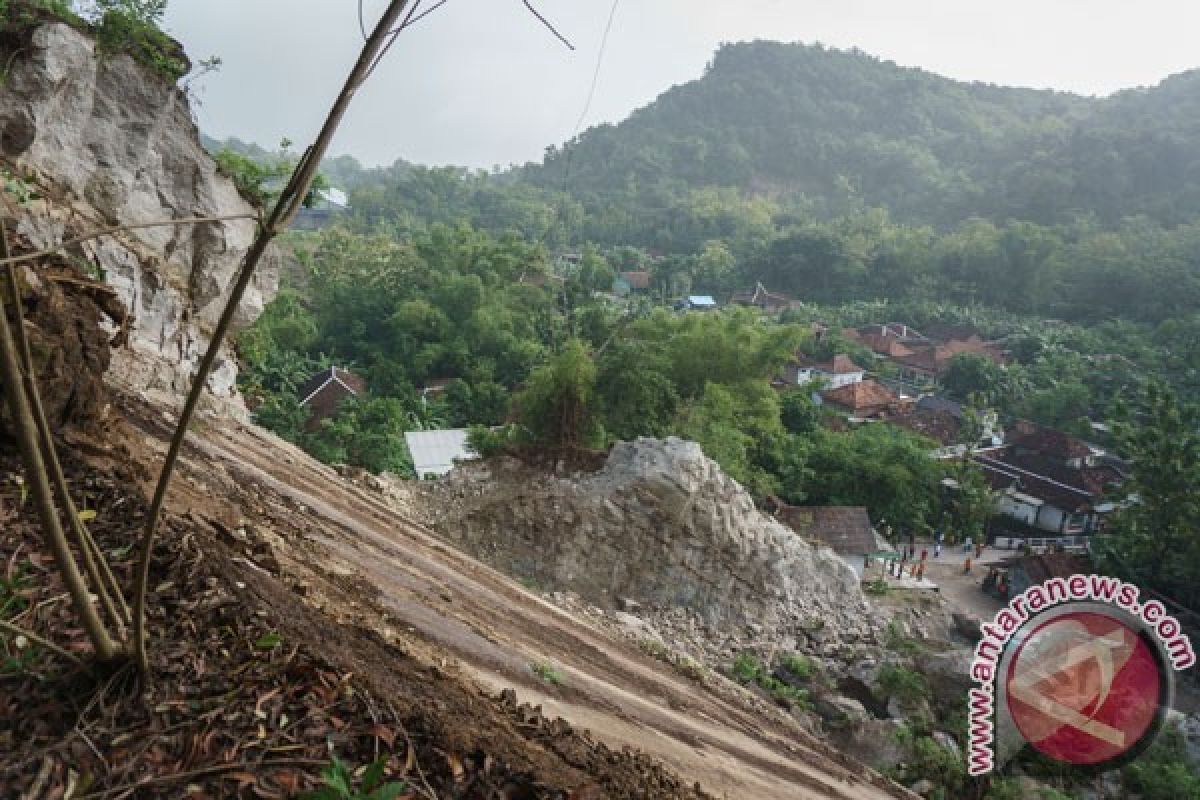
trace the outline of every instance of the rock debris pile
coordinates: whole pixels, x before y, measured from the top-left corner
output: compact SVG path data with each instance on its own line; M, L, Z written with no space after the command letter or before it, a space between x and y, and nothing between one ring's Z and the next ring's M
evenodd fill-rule
M777 521L756 509L749 494L693 443L670 437L665 440L644 439L616 444L599 472L575 474L531 468L511 457L460 466L441 482L420 487L427 523L480 559L543 590L568 590L600 608L638 611L639 616L677 616L682 624L698 629L698 639L736 644L763 639L777 646L837 650L874 637L866 603L853 572L830 550L813 548Z

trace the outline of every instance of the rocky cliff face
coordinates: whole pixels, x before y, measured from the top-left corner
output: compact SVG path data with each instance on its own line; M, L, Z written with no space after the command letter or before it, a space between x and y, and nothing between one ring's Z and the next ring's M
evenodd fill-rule
M37 197L16 207L18 233L25 243L40 249L104 227L176 218L254 213L201 147L185 93L125 55L98 55L91 37L64 24L44 24L27 33L19 44L9 42L0 54L9 68L0 88L0 155L13 173L34 186ZM110 376L124 385L170 398L182 393L208 342L235 273L255 234L254 219L143 229L74 246L65 253L68 260L100 275L114 288L127 310L128 345L114 352ZM280 256L272 251L263 261L239 311L238 324L252 322L277 290ZM229 397L235 393L236 364L227 353L209 381L215 395Z
M830 550L813 548L775 520L757 510L750 496L695 444L677 439L640 441L616 444L601 471L575 476L550 475L509 460L459 466L421 502L438 531L500 570L531 580L543 589L569 589L588 601L609 608L632 601L648 607L686 609L714 628L742 630L747 627L775 637L801 636L816 630L835 630L850 640L870 637L867 606L853 571Z

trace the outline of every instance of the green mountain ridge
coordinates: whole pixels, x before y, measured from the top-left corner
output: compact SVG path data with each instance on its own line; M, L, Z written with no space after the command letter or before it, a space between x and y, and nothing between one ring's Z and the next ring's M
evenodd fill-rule
M903 67L859 51L765 41L722 45L700 78L669 89L619 123L594 126L564 145L548 147L545 159L498 174L453 167L425 168L399 159L391 166L365 169L349 155L327 161L325 170L334 183L348 189L364 188L366 214L377 216L375 206L402 203L398 187L418 194L427 209L430 193L442 199L436 209L465 207L475 224L534 232L565 193L580 206L566 210L567 217L590 217L572 237L677 250L682 243L660 232L676 224L679 201L691 193L716 190L769 201L789 213L822 220L882 207L898 222L947 229L975 216L1001 222L1016 219L1051 225L1091 219L1105 228L1139 214L1169 226L1200 218L1200 70L1168 76L1155 87L1127 89L1099 99L1059 91L957 81L916 67ZM232 138L221 144L251 157L276 155Z
M1169 225L1192 218L1200 208L1195 179L1200 172L1200 71L1172 76L1153 88L1125 90L1104 98L957 81L916 68L902 67L861 52L758 41L722 46L701 78L671 89L621 123L594 127L561 148L551 148L543 164L521 168L522 178L548 188L560 187L570 155L570 191L588 205L623 198L653 209L656 198L706 186L721 186L786 200L826 218L864 207L884 207L903 222L947 226L974 216L1055 223L1091 213L1104 223L1143 213Z

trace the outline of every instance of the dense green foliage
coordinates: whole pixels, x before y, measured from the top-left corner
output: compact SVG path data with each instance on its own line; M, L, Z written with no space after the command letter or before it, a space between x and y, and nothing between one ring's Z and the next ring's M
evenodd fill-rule
M1200 766L1189 760L1185 739L1177 728L1169 726L1157 741L1136 761L1123 769L1122 776L1124 787L1146 800L1176 800L1180 798L1200 796Z
M961 83L872 58L860 52L757 42L722 46L703 78L672 89L619 125L602 125L547 153L544 163L500 174L449 167L426 168L399 161L389 168L365 169L345 155L323 165L335 183L350 191L354 225L361 231L411 236L434 224L467 224L496 234L511 231L554 248L578 247L589 240L607 248L642 247L642 254L614 259L616 269L651 268L656 287L676 294L691 290L723 294L762 280L769 288L817 303L842 303L875 297L979 305L1084 322L1120 317L1153 323L1190 314L1200 303L1200 200L1195 179L1200 163L1200 79L1195 72L1173 77L1154 89L1124 91L1102 101L1049 92ZM253 146L230 142L257 159Z
M1194 608L1200 605L1200 409L1180 402L1172 393L1151 386L1142 400L1117 428L1117 436L1122 452L1133 461L1132 475L1122 490L1137 498L1116 513L1101 551L1108 569Z
M173 82L187 74L192 67L181 46L162 31L161 27L168 0L91 0L88 12L95 25L97 41L101 49L110 52L126 52L142 63L152 68Z

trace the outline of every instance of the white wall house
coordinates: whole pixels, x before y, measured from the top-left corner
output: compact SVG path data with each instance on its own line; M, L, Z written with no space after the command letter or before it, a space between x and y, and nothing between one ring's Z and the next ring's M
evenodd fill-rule
M451 470L457 462L476 459L480 456L467 445L468 431L464 429L405 432L405 440L414 465L414 471L418 479L443 476Z
M823 381L829 390L860 382L865 378L865 370L857 365L847 356L839 354L827 362L817 362L801 358L797 359L787 368L789 382L801 385L817 380Z

